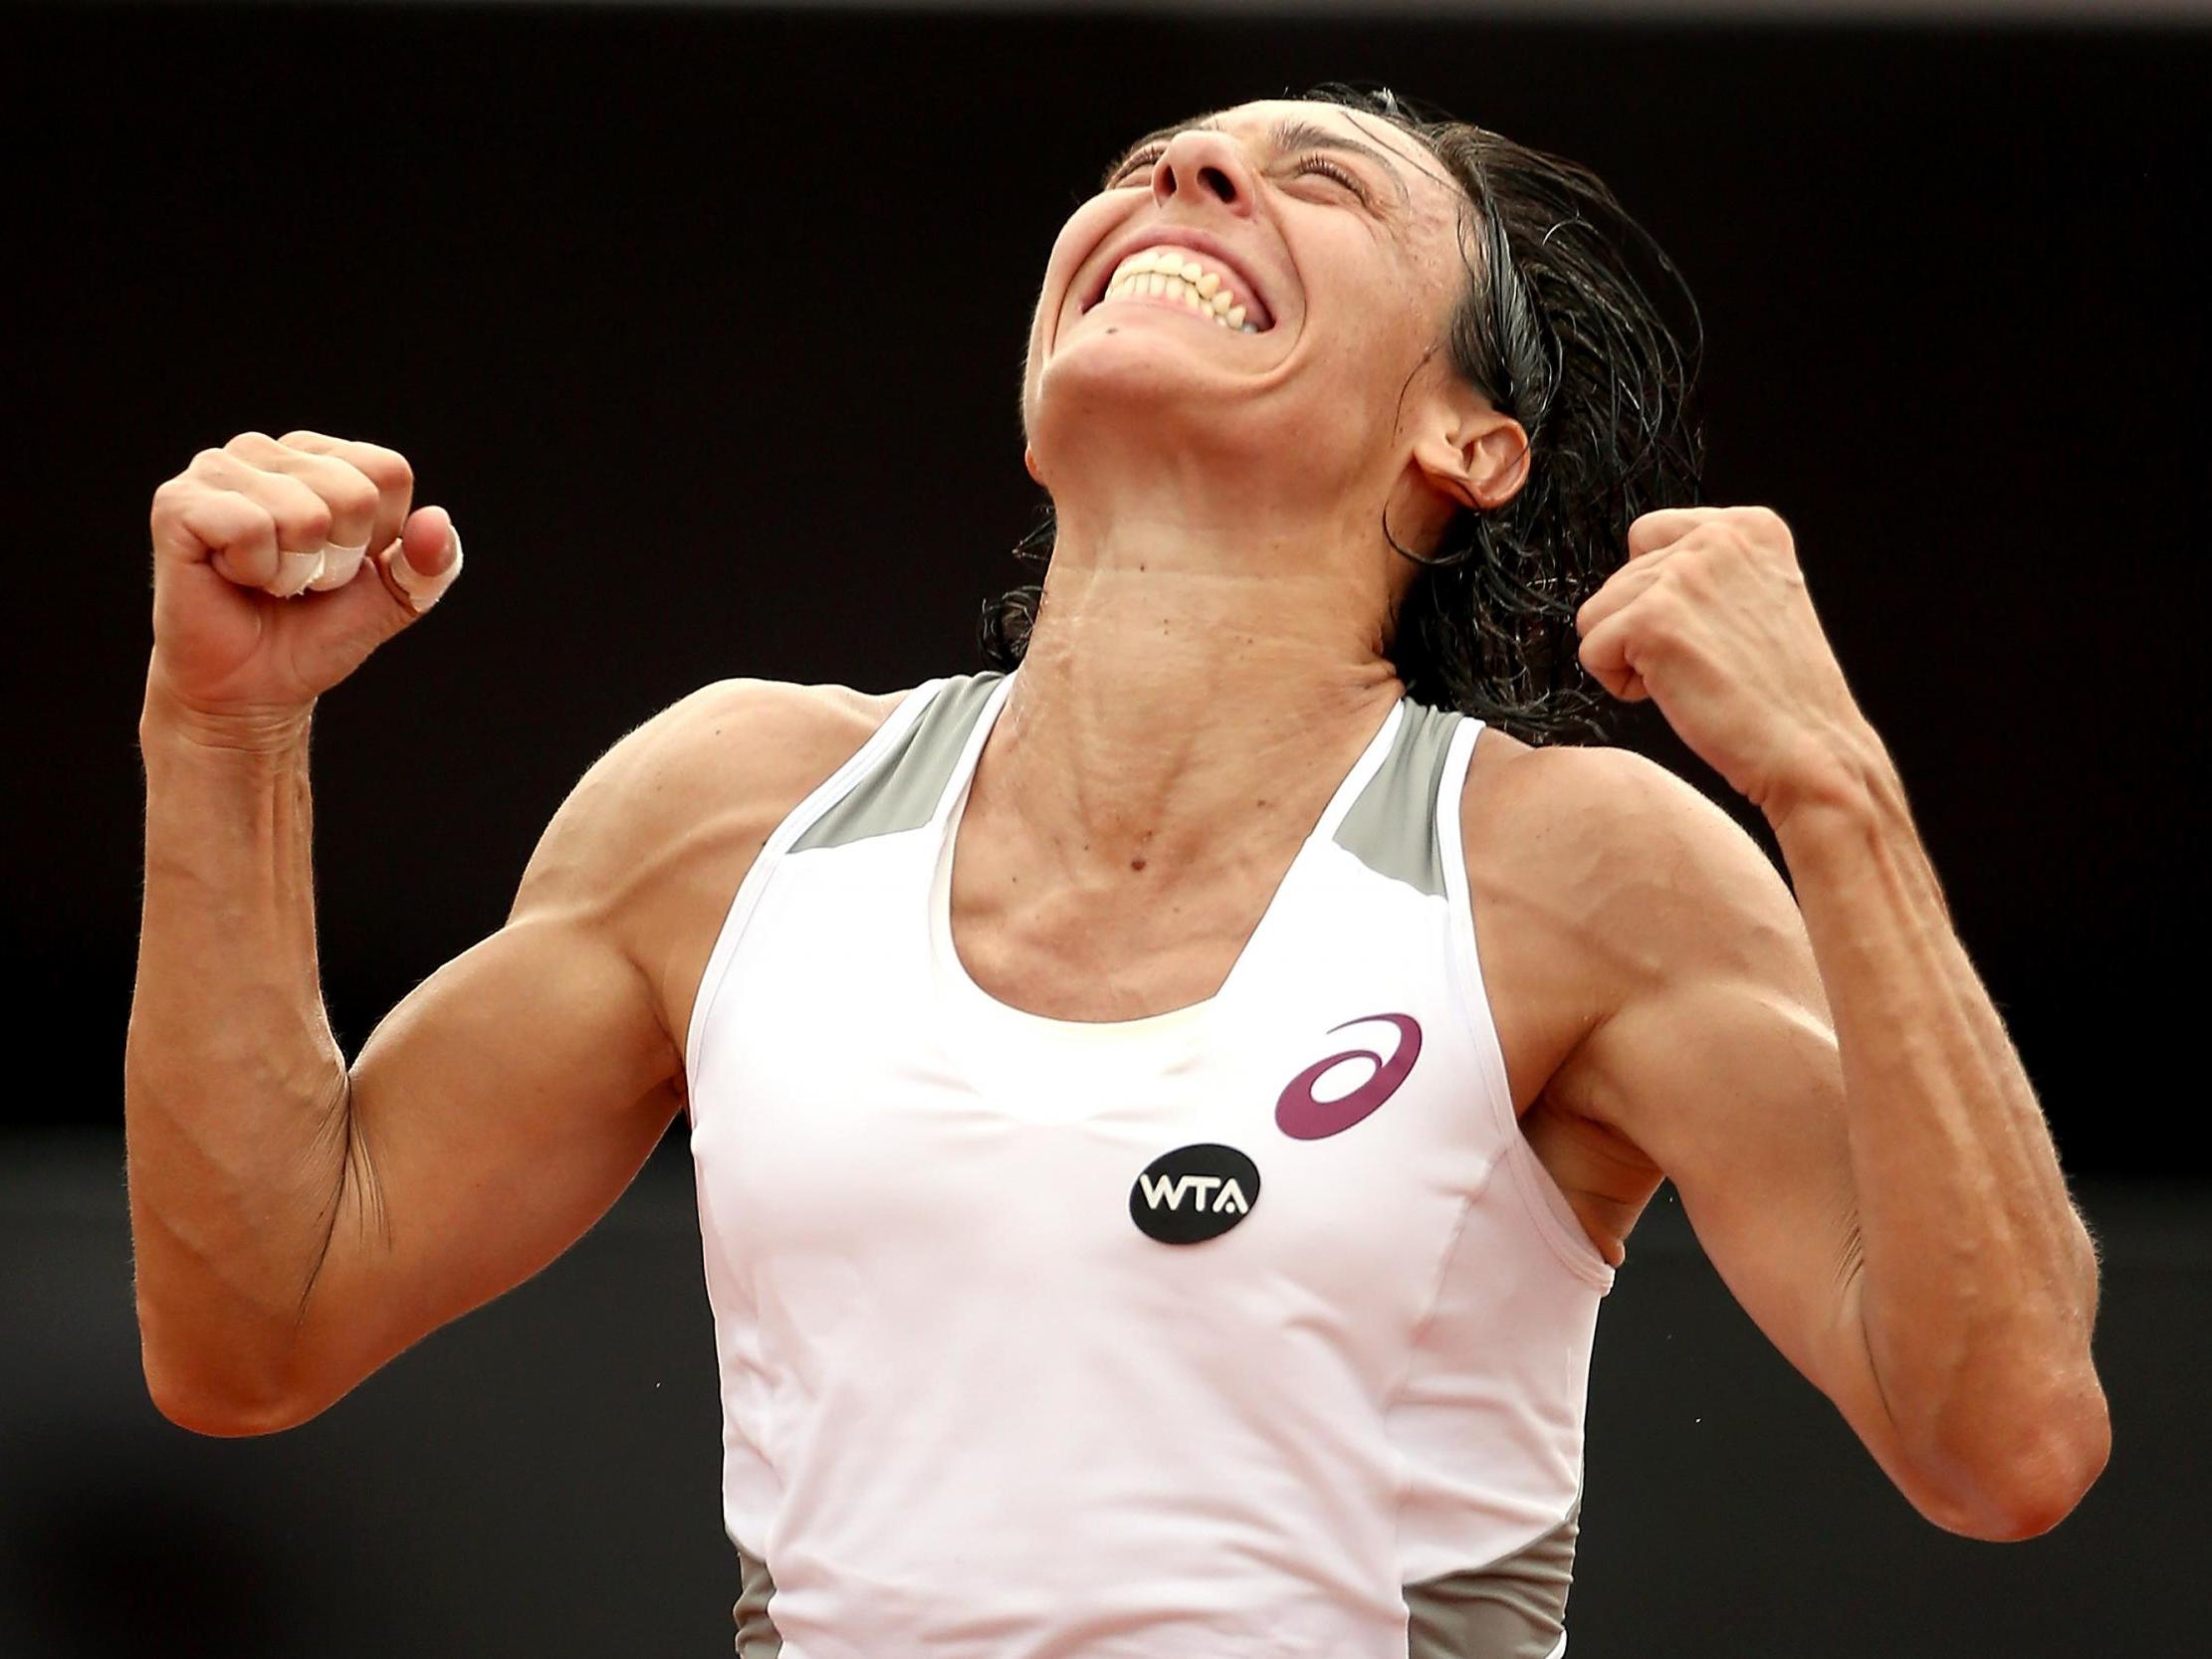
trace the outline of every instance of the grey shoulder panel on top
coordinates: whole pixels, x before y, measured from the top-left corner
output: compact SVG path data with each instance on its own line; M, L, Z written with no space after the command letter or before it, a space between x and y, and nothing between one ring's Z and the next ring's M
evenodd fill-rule
M948 679L937 691L896 745L846 795L823 813L791 846L790 853L844 845L869 838L919 828L930 821L978 717L1001 678L997 673Z
M1410 1659L1549 1659L1561 1646L1579 1523L1579 1503L1558 1526L1511 1555L1482 1567L1465 1569L1407 1586Z
M1342 819L1333 839L1379 875L1408 884L1428 896L1442 897L1446 892L1437 823L1438 797L1449 743L1462 715L1421 705L1409 699L1401 705L1405 713L1389 752Z
M737 1552L739 1557L741 1594L733 1610L736 1626L736 1653L739 1659L779 1659L782 1641L768 1608L776 1588L767 1563L740 1547Z

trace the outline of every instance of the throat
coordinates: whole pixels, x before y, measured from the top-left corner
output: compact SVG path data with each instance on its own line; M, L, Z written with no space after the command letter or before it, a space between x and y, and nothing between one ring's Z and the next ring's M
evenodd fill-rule
M1404 693L1369 629L1345 622L1351 602L1325 582L1278 576L1270 583L1221 572L1060 568L1054 571L1022 664L979 760L969 813L983 832L1022 843L1038 861L1037 879L1103 893L1131 890L1150 903L1168 902L1182 888L1231 881L1244 869L1288 858L1314 824L1334 789Z

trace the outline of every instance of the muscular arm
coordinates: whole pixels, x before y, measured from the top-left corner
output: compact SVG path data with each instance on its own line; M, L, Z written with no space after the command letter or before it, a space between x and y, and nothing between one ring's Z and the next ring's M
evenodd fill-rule
M1894 1482L1930 1521L1987 1540L2032 1537L2060 1521L2102 1467L2109 1433L2089 1348L2097 1275L2091 1242L2069 1200L2045 1121L2008 1038L1956 935L1892 775L1792 817L1780 832L1798 903L1754 847L1721 812L1659 769L1615 751L1545 757L1591 826L1590 959L1607 987L1602 1014L1551 1082L1550 1100L1646 1156L1673 1181L1714 1266L1768 1337L1837 1406Z
M589 1227L628 1184L681 1103L680 1021L730 893L779 812L859 743L882 713L847 695L736 682L697 695L629 735L594 766L554 818L530 864L507 925L426 979L380 1024L350 1069L330 1033L320 996L312 901L306 724L254 746L212 741L151 700L142 728L149 792L144 927L126 1069L126 1134L143 1356L150 1389L165 1414L204 1433L264 1433L311 1417L423 1335L536 1273Z

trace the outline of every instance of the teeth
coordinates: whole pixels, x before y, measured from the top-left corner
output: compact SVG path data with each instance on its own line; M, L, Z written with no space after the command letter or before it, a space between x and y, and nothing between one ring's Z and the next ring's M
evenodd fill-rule
M1223 326L1245 332L1257 332L1257 326L1248 320L1248 307L1235 304L1236 297L1219 272L1209 270L1198 260L1171 246L1143 250L1124 260L1114 271L1104 298L1110 299L1147 297L1183 303L1200 315L1211 315Z

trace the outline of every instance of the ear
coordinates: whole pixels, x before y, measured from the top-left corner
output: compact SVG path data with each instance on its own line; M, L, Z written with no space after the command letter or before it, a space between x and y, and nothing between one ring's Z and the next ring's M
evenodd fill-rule
M1041 485L1043 482L1033 448L1025 445L1023 459L1025 469L1033 481Z
M1464 508L1491 510L1510 500L1525 484L1528 473L1528 446L1525 432L1517 421L1492 409L1478 399L1448 412L1439 410L1438 421L1416 441L1411 459L1433 489Z

